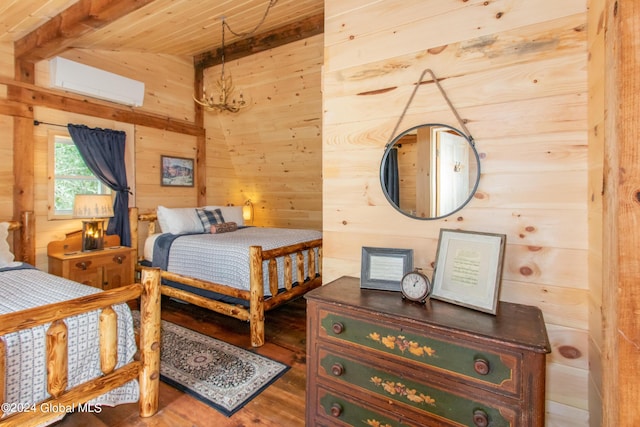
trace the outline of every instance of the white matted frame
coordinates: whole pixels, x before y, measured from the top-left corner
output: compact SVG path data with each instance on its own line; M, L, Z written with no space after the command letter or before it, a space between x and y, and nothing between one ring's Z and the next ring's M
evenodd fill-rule
M362 247L360 287L364 289L373 289L380 290L401 291L400 284L403 275L413 270L413 249L408 249Z
M496 315L506 241L506 235L447 229L441 229L436 257L436 263L433 275L433 298Z

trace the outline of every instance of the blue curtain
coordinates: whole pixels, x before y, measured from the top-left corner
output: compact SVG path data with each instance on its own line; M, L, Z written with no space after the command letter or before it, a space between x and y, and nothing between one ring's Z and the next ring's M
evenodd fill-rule
M384 166L383 177L385 188L389 197L398 208L400 207L400 189L399 184L398 161L398 151L396 147L389 150Z
M131 246L131 235L128 212L130 190L127 183L125 163L125 148L126 132L107 129L92 128L82 125L67 124L67 127L71 137L81 156L89 168L101 181L115 192L114 209L114 217L108 222L107 234L116 234L120 236L121 246Z

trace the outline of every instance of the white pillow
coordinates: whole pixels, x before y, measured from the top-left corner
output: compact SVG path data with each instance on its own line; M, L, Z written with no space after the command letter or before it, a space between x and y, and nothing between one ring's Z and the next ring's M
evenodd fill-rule
M202 223L197 214L195 208L167 208L163 206L157 206L157 216L162 232L174 234L191 233L201 233L204 231Z
M14 265L14 255L11 251L7 240L9 232L8 234L9 222L0 222L0 268L6 267Z
M242 210L242 206L205 206L204 209L211 210L220 209L225 222L235 222L239 226L243 226L244 222Z

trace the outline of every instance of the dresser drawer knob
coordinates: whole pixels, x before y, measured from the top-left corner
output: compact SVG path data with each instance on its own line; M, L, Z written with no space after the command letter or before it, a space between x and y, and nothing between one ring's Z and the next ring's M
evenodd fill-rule
M334 322L332 326L332 329L335 334L341 334L344 330L344 325L340 322Z
M476 427L487 427L489 424L489 419L488 415L484 410L480 409L476 409L473 413L473 422Z
M490 370L490 362L485 359L480 358L476 358L474 361L474 371L480 375L485 375L489 374Z
M91 263L91 262L82 261L75 264L76 267L81 270L87 270L87 269Z
M123 257L121 256L116 256L113 258L113 262L117 264L122 264L123 262Z
M334 417L339 417L342 413L343 409L341 405L338 403L333 403L330 409L331 415Z
M341 376L344 372L344 368L342 364L338 363L334 363L331 368L331 371L334 376Z

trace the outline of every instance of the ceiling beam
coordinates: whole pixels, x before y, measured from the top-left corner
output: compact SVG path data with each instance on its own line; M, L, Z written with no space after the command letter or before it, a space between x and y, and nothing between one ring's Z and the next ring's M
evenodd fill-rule
M88 32L97 30L136 10L153 2L155 0L80 0L45 23L38 28L15 42L14 49L16 59L24 61L33 62L53 57L72 47L73 42L79 37Z
M324 14L321 13L296 22L225 46L225 61L228 61L237 59L310 37L324 33ZM222 55L222 48L217 49L194 56L194 65L196 72L220 64Z
M40 87L32 84L20 82L0 76L0 85L6 86L8 91L12 92L12 99L6 101L0 100L0 112L6 112L16 117L33 119L33 106L41 106L58 110L95 117L175 132L188 135L199 136L204 136L204 129L194 123L136 109L107 101L100 100ZM27 108L18 108L18 103L27 106Z

